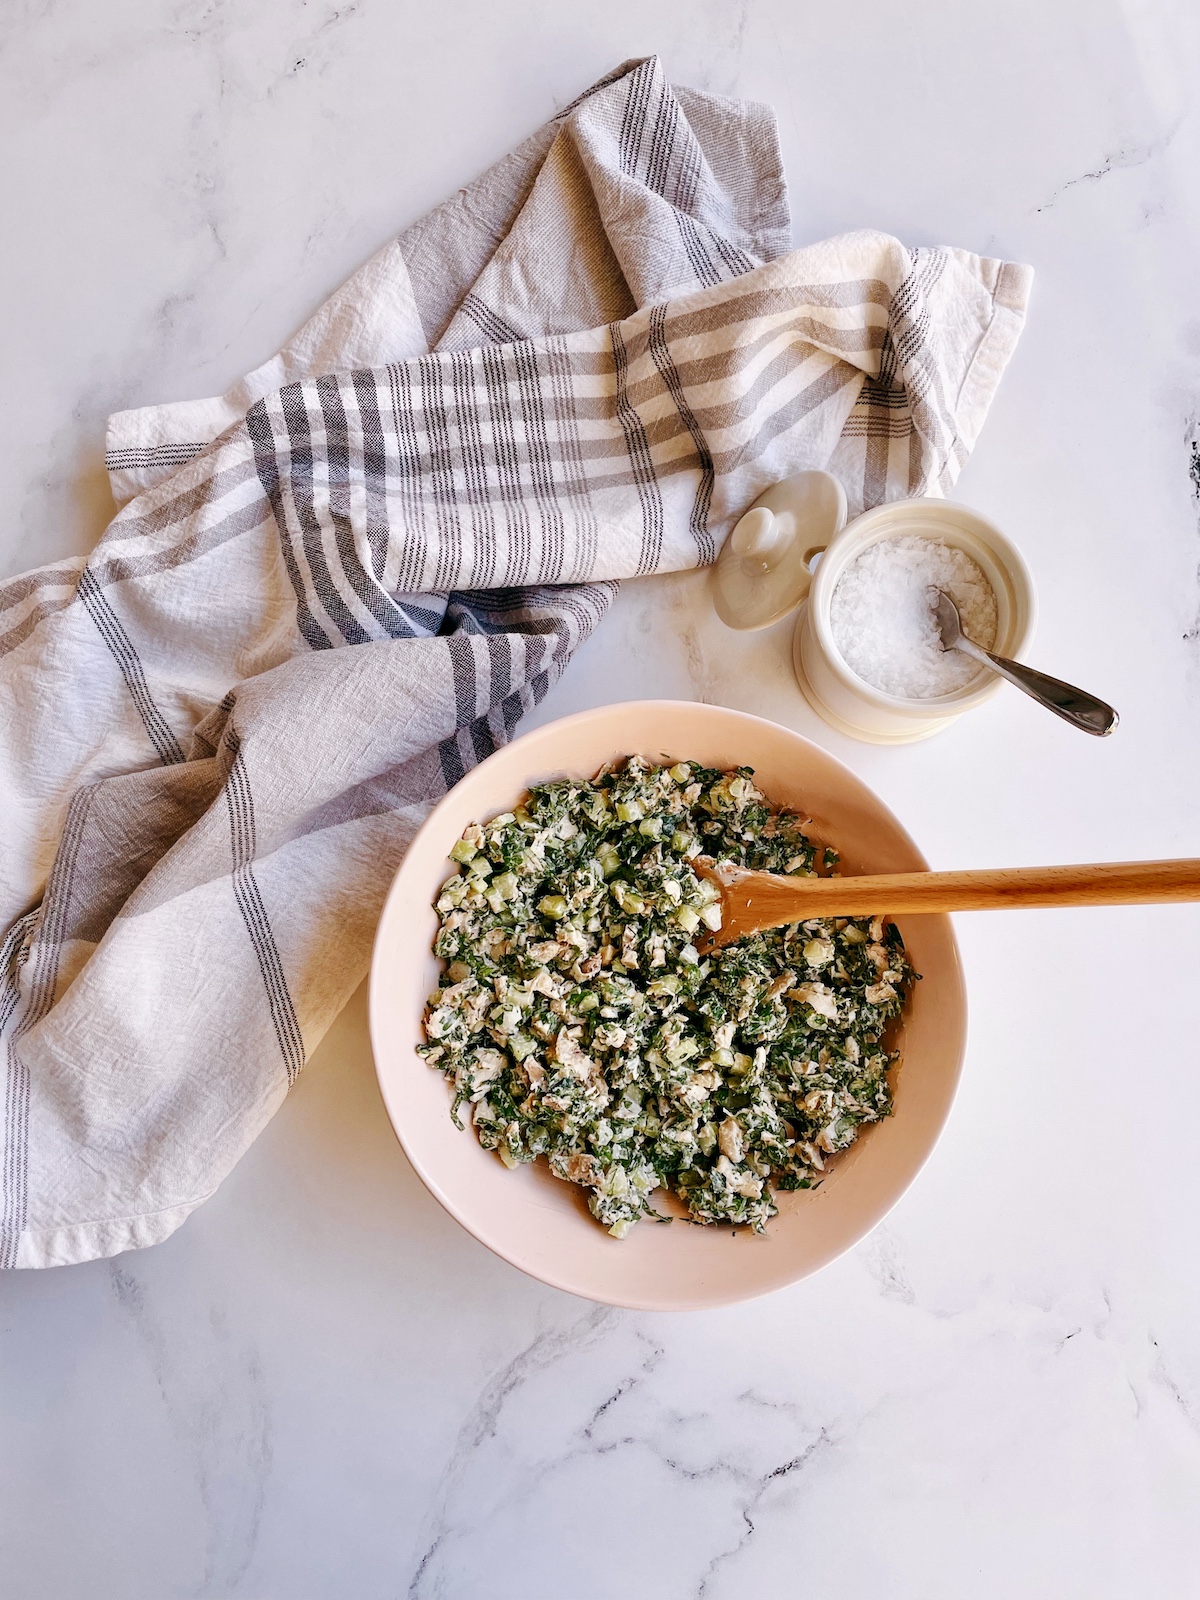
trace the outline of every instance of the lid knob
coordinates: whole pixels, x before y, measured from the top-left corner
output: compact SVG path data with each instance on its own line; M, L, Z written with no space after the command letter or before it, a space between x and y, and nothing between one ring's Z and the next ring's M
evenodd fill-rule
M777 554L785 538L784 532L773 512L765 506L756 506L746 513L735 526L730 536L734 551L741 557L760 560L765 570L775 564L768 559L773 552Z

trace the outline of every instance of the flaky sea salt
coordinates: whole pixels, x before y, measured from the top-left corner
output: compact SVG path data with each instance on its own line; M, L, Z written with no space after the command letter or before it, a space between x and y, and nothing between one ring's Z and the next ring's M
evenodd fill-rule
M994 646L998 624L995 594L979 565L960 549L912 533L872 544L848 566L836 585L830 606L830 622L836 646L853 672L883 692L910 699L930 699L966 686L980 671L979 666L961 651L942 651L928 592L932 586L948 594L959 608L964 634L987 650Z

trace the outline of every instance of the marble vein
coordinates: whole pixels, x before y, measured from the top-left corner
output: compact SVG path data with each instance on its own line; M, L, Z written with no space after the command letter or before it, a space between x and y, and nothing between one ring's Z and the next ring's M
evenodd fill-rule
M263 1516L272 1461L270 1406L259 1354L253 1346L241 1349L229 1362L230 1337L223 1313L214 1305L206 1326L189 1328L184 1339L168 1334L138 1273L118 1259L111 1266L112 1295L134 1328L171 1430L187 1449L206 1529L204 1570L192 1592L196 1597L228 1595L235 1590L252 1562Z
M1184 119L1182 114L1170 128L1149 141L1123 144L1105 156L1097 166L1063 182L1036 210L1040 213L1052 209L1064 195L1074 188L1097 184L1114 172L1143 166L1168 149L1176 138Z
M777 1522L794 1502L800 1478L836 1441L834 1421L810 1422L801 1406L751 1390L723 1394L721 1409L690 1399L672 1403L662 1391L667 1349L638 1319L598 1308L563 1327L540 1333L488 1382L466 1418L435 1494L408 1590L410 1600L439 1600L459 1594L472 1541L496 1536L498 1561L504 1562L504 1530L527 1522L539 1504L568 1481L590 1497L603 1497L613 1466L624 1482L651 1482L656 1474L686 1501L698 1494L713 1513L693 1530L691 1548L677 1553L671 1595L714 1595L758 1535L766 1518ZM618 1370L597 1401L581 1413L582 1394L562 1388L563 1416L538 1391L558 1366L574 1368L587 1350ZM589 1577L565 1579L582 1600L606 1600L620 1589L616 1577L595 1569ZM730 1420L738 1415L771 1419L753 1444L746 1436L731 1450ZM498 1579L492 1593L519 1593ZM678 1386L679 1374L667 1377L667 1390ZM535 1416L540 1419L534 1438L528 1435Z

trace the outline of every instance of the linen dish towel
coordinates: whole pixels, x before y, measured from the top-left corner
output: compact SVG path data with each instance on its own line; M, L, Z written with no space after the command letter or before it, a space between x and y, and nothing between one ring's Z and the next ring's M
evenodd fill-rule
M120 512L91 554L0 584L0 1022L4 1107L0 1265L48 1267L162 1241L214 1190L263 1126L365 971L380 903L411 836L438 796L511 734L601 618L621 578L709 563L738 515L767 484L801 468L828 467L845 484L852 511L893 497L946 492L971 448L1024 319L1029 270L950 249L907 249L885 234L859 232L794 251L774 122L767 108L667 86L654 58L627 63L364 266L276 357L221 398L121 413L110 422L109 465Z

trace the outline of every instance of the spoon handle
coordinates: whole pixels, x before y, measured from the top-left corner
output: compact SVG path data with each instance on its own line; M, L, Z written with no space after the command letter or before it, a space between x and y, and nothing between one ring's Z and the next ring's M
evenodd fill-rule
M963 635L956 647L985 665L1061 718L1082 731L1097 736L1104 736L1112 732L1118 724L1118 715L1111 706L1076 687L1015 661L990 653Z
M1200 900L1200 858L1161 861L1059 865L1041 867L882 874L827 878L791 877L721 865L706 871L722 888L723 923L711 943L718 946L758 930L816 918L936 913L956 911L1099 905L1144 904Z

